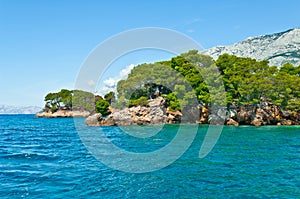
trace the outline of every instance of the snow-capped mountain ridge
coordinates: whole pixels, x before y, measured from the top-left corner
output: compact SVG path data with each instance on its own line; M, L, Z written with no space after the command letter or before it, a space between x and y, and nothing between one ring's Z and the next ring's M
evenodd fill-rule
M251 37L241 42L228 46L217 46L203 52L203 53L211 56L215 59L217 59L219 55L226 53L231 54L242 57L249 57L254 58L258 60L269 60L270 65L280 66L287 62L289 62L295 65L300 65L300 28L295 28L282 32L268 35L264 35L255 37Z

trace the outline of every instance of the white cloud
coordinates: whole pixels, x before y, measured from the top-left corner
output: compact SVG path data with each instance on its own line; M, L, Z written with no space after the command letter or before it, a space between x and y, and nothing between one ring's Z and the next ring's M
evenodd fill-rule
M130 65L120 71L118 75L114 77L111 77L103 81L104 85L103 87L99 89L97 93L101 95L102 96L111 91L112 91L116 92L116 88L118 81L123 80L121 79L125 79L129 76L128 75L134 67L134 64L130 64Z
M104 86L105 87L100 88L96 94L98 94L102 96L103 96L107 93L111 91L115 91L115 88L108 87Z
M134 64L130 64L130 65L126 67L126 68L121 70L119 74L120 78L120 79L124 79L127 78L127 77L130 72L134 67Z
M116 83L116 79L112 78L111 78L104 80L104 84L109 87L113 87Z
M96 83L92 80L89 80L88 83L89 86L94 86L95 84Z

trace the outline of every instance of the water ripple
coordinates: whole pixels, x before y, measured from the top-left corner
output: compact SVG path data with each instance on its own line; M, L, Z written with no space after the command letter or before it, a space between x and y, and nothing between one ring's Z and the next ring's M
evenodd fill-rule
M208 126L200 126L198 134L190 149L179 159L173 164L161 170L155 172L142 174L134 174L119 172L107 167L95 159L83 145L75 129L72 119L34 119L32 115L17 115L13 116L0 116L0 198L137 198L275 198L299 198L300 192L300 127L263 127L259 128L247 127L225 127L219 142L210 154L203 159L198 159L198 152ZM112 127L103 128L111 141L126 150L144 152L156 150L174 138L175 127L170 125L163 129L163 133L150 138L140 139L131 137ZM119 160L119 154L112 154L108 151L102 151L109 158ZM86 128L82 119L82 128ZM130 162L119 162L123 164L130 164ZM100 128L95 127L95 132Z

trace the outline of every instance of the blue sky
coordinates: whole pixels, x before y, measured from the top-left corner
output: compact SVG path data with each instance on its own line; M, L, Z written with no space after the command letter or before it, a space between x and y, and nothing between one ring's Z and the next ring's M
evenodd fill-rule
M26 0L0 0L0 104L19 105L35 105L42 106L45 94L50 91L57 91L63 88L72 88L81 65L90 52L100 43L111 36L130 29L146 27L159 27L172 29L188 35L199 43L206 49L218 45L228 45L246 39L247 37L283 31L291 28L300 27L300 20L299 13L300 1L286 1L230 0L224 1L218 0L203 1L199 0L191 1L161 0L141 1L133 0L124 1L58 0L54 1ZM141 55L132 57L132 61L124 58L119 60L120 69L132 64L141 63ZM171 57L167 53L154 54L146 57L148 62ZM113 71L112 75L118 75L118 71Z

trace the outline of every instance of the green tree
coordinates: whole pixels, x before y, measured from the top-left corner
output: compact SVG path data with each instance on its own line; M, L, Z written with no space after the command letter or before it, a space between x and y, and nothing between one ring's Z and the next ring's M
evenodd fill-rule
M60 106L60 103L59 98L57 93L48 93L45 97L44 101L46 102L46 106L50 107L51 112L54 112L58 110Z
M85 110L91 112L95 112L95 98L94 94L86 91L78 90L74 90L73 92L72 105L73 109L78 110Z
M180 103L178 99L177 98L176 94L173 92L171 93L167 94L169 95L164 95L164 96L166 99L166 103L168 106L169 110L174 111L179 110L180 112L181 108Z
M222 75L226 92L227 98L227 103L230 104L233 102L242 103L240 104L256 103L260 100L260 96L268 96L270 90L274 84L274 77L273 75L276 71L276 67L268 67L268 61L261 61L259 62L254 59L248 58L243 58L227 54L223 54L217 59L216 63Z
M72 99L73 91L65 89L61 89L61 91L57 93L57 96L59 96L59 100L61 104L62 103L65 108L69 110L71 110L72 106Z
M97 100L96 107L96 112L99 113L100 113L104 116L106 116L110 114L109 107L110 105L108 101L104 100L99 100L98 102Z
M110 91L110 92L104 95L104 99L110 103L108 104L111 104L116 101L115 97L115 93L112 91Z

